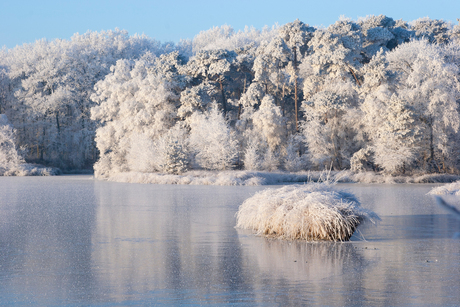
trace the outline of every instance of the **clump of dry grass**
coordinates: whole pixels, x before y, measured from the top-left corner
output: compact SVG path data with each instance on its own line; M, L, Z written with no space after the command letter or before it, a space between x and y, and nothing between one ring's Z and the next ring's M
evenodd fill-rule
M256 194L242 203L236 215L237 219L237 228L250 229L261 235L270 236L293 240L300 239L311 241L325 240L332 241L346 241L350 238L360 223L367 219L373 222L379 217L374 213L361 208L359 202L353 194L342 191L334 191L333 184L326 182L309 184L287 186L277 189L267 189Z

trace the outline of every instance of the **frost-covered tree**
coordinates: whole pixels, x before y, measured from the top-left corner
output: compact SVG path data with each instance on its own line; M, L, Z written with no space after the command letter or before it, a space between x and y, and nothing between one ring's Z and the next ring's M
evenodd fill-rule
M448 34L451 41L452 42L458 45L459 44L460 44L460 20L458 17L457 20L459 23L459 24L453 26L451 30L449 32L449 34Z
M70 40L39 41L14 48L5 53L1 60L8 69L8 76L11 81L11 90L14 94L7 104L7 111L13 125L17 128L19 144L28 146L31 150L26 158L30 161L53 164L66 169L88 167L95 161L96 155L95 144L93 140L96 126L90 117L90 110L94 103L90 98L95 84L110 72L110 68L118 59L125 58L135 59L148 51L158 55L171 48L144 36L128 36L127 32L116 29L115 31L89 32L81 35L76 33Z
M229 126L228 121L224 118L222 113L218 109L216 103L210 110L204 113L194 112L187 121L190 128L190 137L189 141L190 147L194 154L194 158L195 164L199 167L210 170L223 170L230 169L236 162L238 155L238 146L236 137L234 132Z
M395 47L396 42L395 39L395 35L391 31L396 23L395 23L393 19L383 15L377 16L369 16L366 18L358 21L362 29L363 35L363 50L366 57L370 59L379 51L382 50L386 51Z
M417 123L417 119L411 106L406 102L393 94L385 109L382 110L384 119L383 125L379 127L376 135L373 139L374 160L376 165L381 168L387 173L391 174L404 173L406 170L415 159L417 148L418 140L420 133Z
M449 39L448 33L452 27L452 25L442 20L435 19L431 19L427 17L423 17L425 18L420 18L416 20L411 23L411 28L415 33L416 37L427 39L431 42L439 44L447 43Z
M166 152L166 160L164 166L164 171L171 174L180 174L188 170L188 166L189 160L186 152L181 144L176 141L170 141L168 145Z
M290 77L286 70L291 58L291 54L289 49L283 39L279 38L276 38L266 45L260 46L257 51L257 55L254 61L253 72L254 70L254 82L260 83L264 88L265 94L270 94L274 97L278 97L278 106L283 99L289 83Z
M194 37L192 44L193 51L196 53L206 50L210 50L223 49L219 44L225 44L235 33L234 29L228 25L224 25L220 27L213 27L206 31L202 31Z
M113 68L111 73L103 80L96 84L96 93L91 98L99 104L92 109L92 119L100 122L103 126L96 131L96 140L100 155L100 160L94 165L96 176L107 177L112 173L128 171L130 165L136 165L136 170L152 171L152 167L143 168L138 166L138 162L131 163L129 159L136 159L136 155L129 150L139 151L139 146L154 147L154 141L158 139L174 126L179 104L179 93L184 83L183 77L177 73L178 59L178 53L170 53L158 57L148 54L137 61L119 60Z
M19 155L16 148L15 139L15 132L9 123L7 118L5 114L0 114L0 176L11 174L18 170L19 165L24 162L23 158Z
M298 113L299 109L299 99L298 60L303 56L305 56L308 49L308 43L312 38L315 31L314 27L310 27L297 19L296 21L287 24L281 27L279 30L280 35L291 50L293 55L291 65L287 67L285 74L290 75L289 83L293 83L294 91L294 110L295 132L299 132L299 126L298 121L299 117ZM284 101L285 87L289 85L286 81L283 84L283 99Z
M250 123L244 133L244 143L247 145L244 153L244 167L248 170L277 170L281 164L281 150L286 141L287 136L286 121L282 115L280 107L275 105L273 96L265 95L261 102L259 109L253 112L249 111L249 114L244 114L243 119L247 116L250 118Z
M131 136L130 148L126 158L127 163L130 171L150 173L156 172L176 174L180 174L184 172L189 168L190 158L188 142L188 134L186 130L183 126L182 122L180 122L158 138L153 139L146 134L135 134Z
M7 108L7 105L11 98L9 97L12 95L10 87L12 86L10 78L8 77L7 68L5 67L0 66L0 114L6 113L5 112ZM1 50L0 53L1 55Z
M446 61L453 58L447 56L446 48L442 45L432 45L426 40L411 42L400 46L388 54L387 58L391 69L398 73L398 87L397 92L399 97L410 104L418 119L423 137L420 141L418 155L419 167L431 171L444 171L454 168L457 153L451 149L459 128L460 120L458 109L458 102L460 98L459 85L459 67L453 63Z
M181 118L185 118L191 115L196 111L204 112L210 108L213 101L216 96L217 92L214 84L205 81L195 86L190 87L185 89L181 93L180 104L181 104L178 110L178 116Z
M361 100L359 105L359 109L362 115L358 124L358 136L364 144L364 148L372 142L372 139L378 135L378 129L384 124L385 118L382 114L386 108L386 102L390 100L391 95L396 91L395 74L389 68L389 64L382 49L375 54L367 65L363 66L361 73L363 77L363 82L359 90ZM359 158L359 160L370 156L367 154ZM367 163L373 163L373 161L367 161Z
M278 31L280 36L286 43L291 49L295 47L299 48L300 55L305 55L308 48L308 43L311 39L316 29L308 25L297 19L294 22L288 23L280 27Z
M381 15L365 17L357 21L343 18L326 28L315 29L298 20L279 27L235 31L229 26L215 27L175 46L169 43L161 44L144 36L128 36L126 31L89 32L75 35L69 40L40 41L0 52L0 113L6 114L16 131L16 146L28 146L26 161L52 164L67 169L88 167L99 157L95 167L96 177L108 177L118 172L147 172L180 173L190 168L225 169L240 167L256 170L299 169L332 167L336 169L381 170L393 174L418 170L432 172L458 172L460 165L459 109L460 94L459 69L460 65L459 28L441 20L423 18L410 23ZM296 102L302 101L302 111L297 117ZM303 120L301 134L297 130L297 119Z
M293 172L305 170L309 163L308 158L308 153L305 152L304 144L305 142L304 138L302 134L297 134L289 136L285 150L284 161L283 160L284 169L288 171Z
M236 32L234 30L231 26L225 25L219 27L214 27L206 31L202 31L194 37L192 44L194 53L198 53L205 50L216 50L220 49L225 50L235 50L246 47L247 45L254 44L255 48L265 41L269 41L278 35L278 27L271 27L273 28L265 27L260 30L256 29L253 27L247 27L243 30Z
M253 114L252 119L254 129L260 134L261 134L268 145L271 151L275 151L283 142L287 135L285 119L282 116L280 108L274 104L274 99L271 95L266 95L263 99L260 106L258 110Z
M304 111L305 121L302 125L302 130L306 140L311 161L317 168L328 167L332 164L334 168L341 169L349 166L349 161L353 153L359 149L360 145L355 140L357 121L358 92L356 87L361 85L361 77L357 74L362 65L362 34L359 25L347 19L343 19L325 29L315 31L309 45L312 53L304 59L300 67L300 74L303 79L303 91L304 101L301 106Z
M350 160L350 167L351 171L356 172L371 171L375 170L375 166L373 161L374 159L374 153L371 147L367 146L368 147L362 148L353 154L352 158Z
M260 145L262 141L256 136L250 135L246 144L243 155L243 162L245 170L262 170L263 155L266 150L267 146L261 148Z
M313 53L306 60L308 64L312 67L316 75L332 77L343 79L344 78L349 79L351 76L358 85L360 82L356 72L361 66L362 60L362 51L363 35L359 25L352 21L347 19L342 19L325 29L315 31L312 39L310 40L309 45Z
M226 74L228 74L232 68L232 64L236 56L236 52L225 50L213 50L209 51L201 51L191 58L183 69L188 75L195 79L191 82L196 82L205 81L209 84L214 81L220 92L220 97L223 113L226 114L228 108L227 105L227 98L225 93L224 84L226 78Z
M302 131L305 137L311 161L316 167L321 168L333 166L335 170L349 167L350 159L353 153L359 149L360 144L355 141L356 127L358 122L359 114L356 105L356 101L357 95L351 82L342 82L329 86L327 90L323 90L313 95L310 99L303 102L302 106L305 113L305 121L302 127Z

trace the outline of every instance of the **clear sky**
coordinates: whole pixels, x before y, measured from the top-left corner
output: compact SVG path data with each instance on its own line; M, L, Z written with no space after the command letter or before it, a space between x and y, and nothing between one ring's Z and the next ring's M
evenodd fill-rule
M260 29L266 25L271 26L277 23L281 25L298 19L312 26L327 26L336 21L342 14L355 20L359 17L383 14L393 18L409 21L428 16L433 19L441 19L457 23L456 19L460 17L460 0L382 0L378 1L374 0L253 0L135 0L0 0L0 46L11 48L43 38L50 40L57 38L68 39L75 33L83 34L89 30L95 31L108 30L117 28L126 30L131 34L145 34L162 42L172 41L177 42L181 39L192 38L201 31L225 24L232 26L236 30L242 30L247 25Z

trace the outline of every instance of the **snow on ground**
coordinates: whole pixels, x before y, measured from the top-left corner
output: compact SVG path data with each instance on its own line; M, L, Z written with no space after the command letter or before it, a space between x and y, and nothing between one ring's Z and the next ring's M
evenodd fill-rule
M252 230L259 235L263 235L291 240L298 239L310 241L324 240L333 241L342 241L349 240L359 224L365 220L375 221L378 217L375 213L361 208L359 202L353 194L343 191L336 191L333 184L326 182L320 183L310 183L303 185L291 185L276 189L270 188L260 192L249 198L241 205L236 215L237 219L237 227Z
M307 171L290 173L286 172L239 171L235 170L231 171L195 171L187 172L181 175L176 175L156 173L128 172L114 174L108 177L108 181L135 183L166 184L218 185L270 185L286 183L307 182L325 181L329 176L329 180L337 182L360 183L420 183L451 182L460 179L460 176L447 174L431 174L411 176L400 176L398 177L369 172L354 173L350 171L333 172L315 171Z
M428 194L433 195L460 195L460 181L455 181L457 182L452 182L452 183L437 187L433 188Z
M53 167L46 167L42 165L26 163L18 165L3 172L0 172L0 176L52 176L61 174L60 169Z
M311 172L295 173L285 173L246 171L190 171L181 175L177 175L156 173L143 173L137 172L119 173L109 177L108 181L139 183L168 184L214 185L268 185L289 182L304 182L317 179L315 175Z
M409 176L395 176L372 172L364 172L354 173L350 171L344 171L342 175L343 179L347 178L349 182L364 183L384 183L388 184L403 183L446 183L455 181L460 179L460 175L448 174L417 174Z

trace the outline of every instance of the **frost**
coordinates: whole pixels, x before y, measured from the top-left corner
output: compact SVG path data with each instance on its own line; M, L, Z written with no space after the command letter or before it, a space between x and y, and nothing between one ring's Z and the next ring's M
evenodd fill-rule
M248 28L237 32L228 24L203 31L192 40L163 44L145 36L129 36L126 31L120 30L76 34L69 40L40 41L0 52L0 113L5 114L16 131L14 145L27 162L61 167L66 171L93 168L97 179L114 178L123 174L154 173L176 176L195 170L222 171L235 170L279 172L320 171L324 169L353 170L355 180L397 182L429 174L458 174L460 170L460 117L458 107L460 99L460 70L459 25L423 17L411 23L379 14L354 20L344 17L328 27L316 28L297 20L284 25L261 29ZM257 179L251 179L253 183L262 183Z
M60 169L49 167L44 167L40 165L29 164L25 162L21 155L17 151L15 143L15 131L8 122L6 115L0 113L0 176L45 176L56 175L60 173Z
M428 194L433 195L456 195L456 196L460 195L460 181L455 181L457 182L452 182L452 183L437 187L433 188Z
M360 224L365 220L373 221L379 218L373 213L361 208L359 202L352 194L342 191L335 191L330 183L311 183L301 186L297 185L284 187L279 189L267 189L254 195L243 203L236 214L237 222L236 227L253 230L256 234L263 235L291 240L298 239L310 241L324 240L333 241L345 241L349 239Z
M17 152L15 143L14 134L14 129L10 126L7 118L5 114L0 114L0 175L6 175L13 174L19 171L19 167L24 161Z

